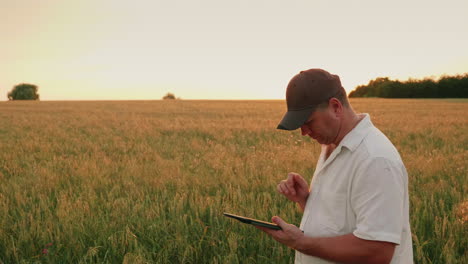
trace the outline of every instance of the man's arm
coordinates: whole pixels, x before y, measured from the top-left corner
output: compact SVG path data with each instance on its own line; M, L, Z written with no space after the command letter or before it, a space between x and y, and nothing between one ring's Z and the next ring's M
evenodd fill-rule
M374 241L361 239L352 234L348 234L340 236L334 237L315 238L305 236L301 230L295 226L287 223L278 217L273 217L272 221L279 225L283 229L278 231L261 227L257 227L274 238L277 241L303 253L309 255L332 261L343 263L352 263L375 264L390 263L395 249L395 244L390 242Z
M325 259L342 263L354 263L377 264L390 263L395 249L395 244L388 242L364 240L357 237L352 234L345 235L334 237L320 238L304 237L298 241L295 249L307 255L310 255Z

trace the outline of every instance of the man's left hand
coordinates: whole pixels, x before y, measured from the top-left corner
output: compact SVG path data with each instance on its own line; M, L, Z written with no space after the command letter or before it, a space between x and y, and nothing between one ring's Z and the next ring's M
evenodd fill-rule
M258 226L254 226L263 231L273 237L277 241L291 248L296 249L300 240L304 237L303 232L297 227L291 224L287 223L278 216L274 216L272 219L273 222L278 225L283 229L281 230L276 230Z

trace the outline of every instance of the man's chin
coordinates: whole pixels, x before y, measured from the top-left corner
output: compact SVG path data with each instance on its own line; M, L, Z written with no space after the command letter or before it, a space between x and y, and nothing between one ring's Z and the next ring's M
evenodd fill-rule
M313 139L316 141L320 144L323 145L328 145L332 143L333 142L330 142L325 139L318 137L320 138Z
M315 141L321 144L324 144L322 138L319 137L315 138L312 137Z
M314 140L315 141L319 143L320 144L329 144L322 139L324 138L318 137L313 137L313 136L309 134L308 136Z

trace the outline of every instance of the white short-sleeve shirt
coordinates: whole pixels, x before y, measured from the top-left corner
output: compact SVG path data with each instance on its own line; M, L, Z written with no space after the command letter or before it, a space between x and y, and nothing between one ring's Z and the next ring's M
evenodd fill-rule
M356 237L367 240L384 241L397 244L391 263L396 264L404 264L413 263L412 242L409 221L408 181L406 170L397 150L385 135L373 125L368 114L364 114L364 118L345 136L329 157L325 159L327 145L323 147L311 184L311 192L307 201L300 227L308 237L333 237L353 233ZM306 255L296 250L295 263L333 263L322 259Z

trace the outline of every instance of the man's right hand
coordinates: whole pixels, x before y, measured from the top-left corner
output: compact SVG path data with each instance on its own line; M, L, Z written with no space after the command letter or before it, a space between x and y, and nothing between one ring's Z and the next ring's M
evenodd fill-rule
M278 192L282 194L287 198L292 201L298 203L300 207L304 210L307 199L309 195L309 188L308 184L302 176L296 173L290 172L288 175L287 179L280 182L277 187Z

